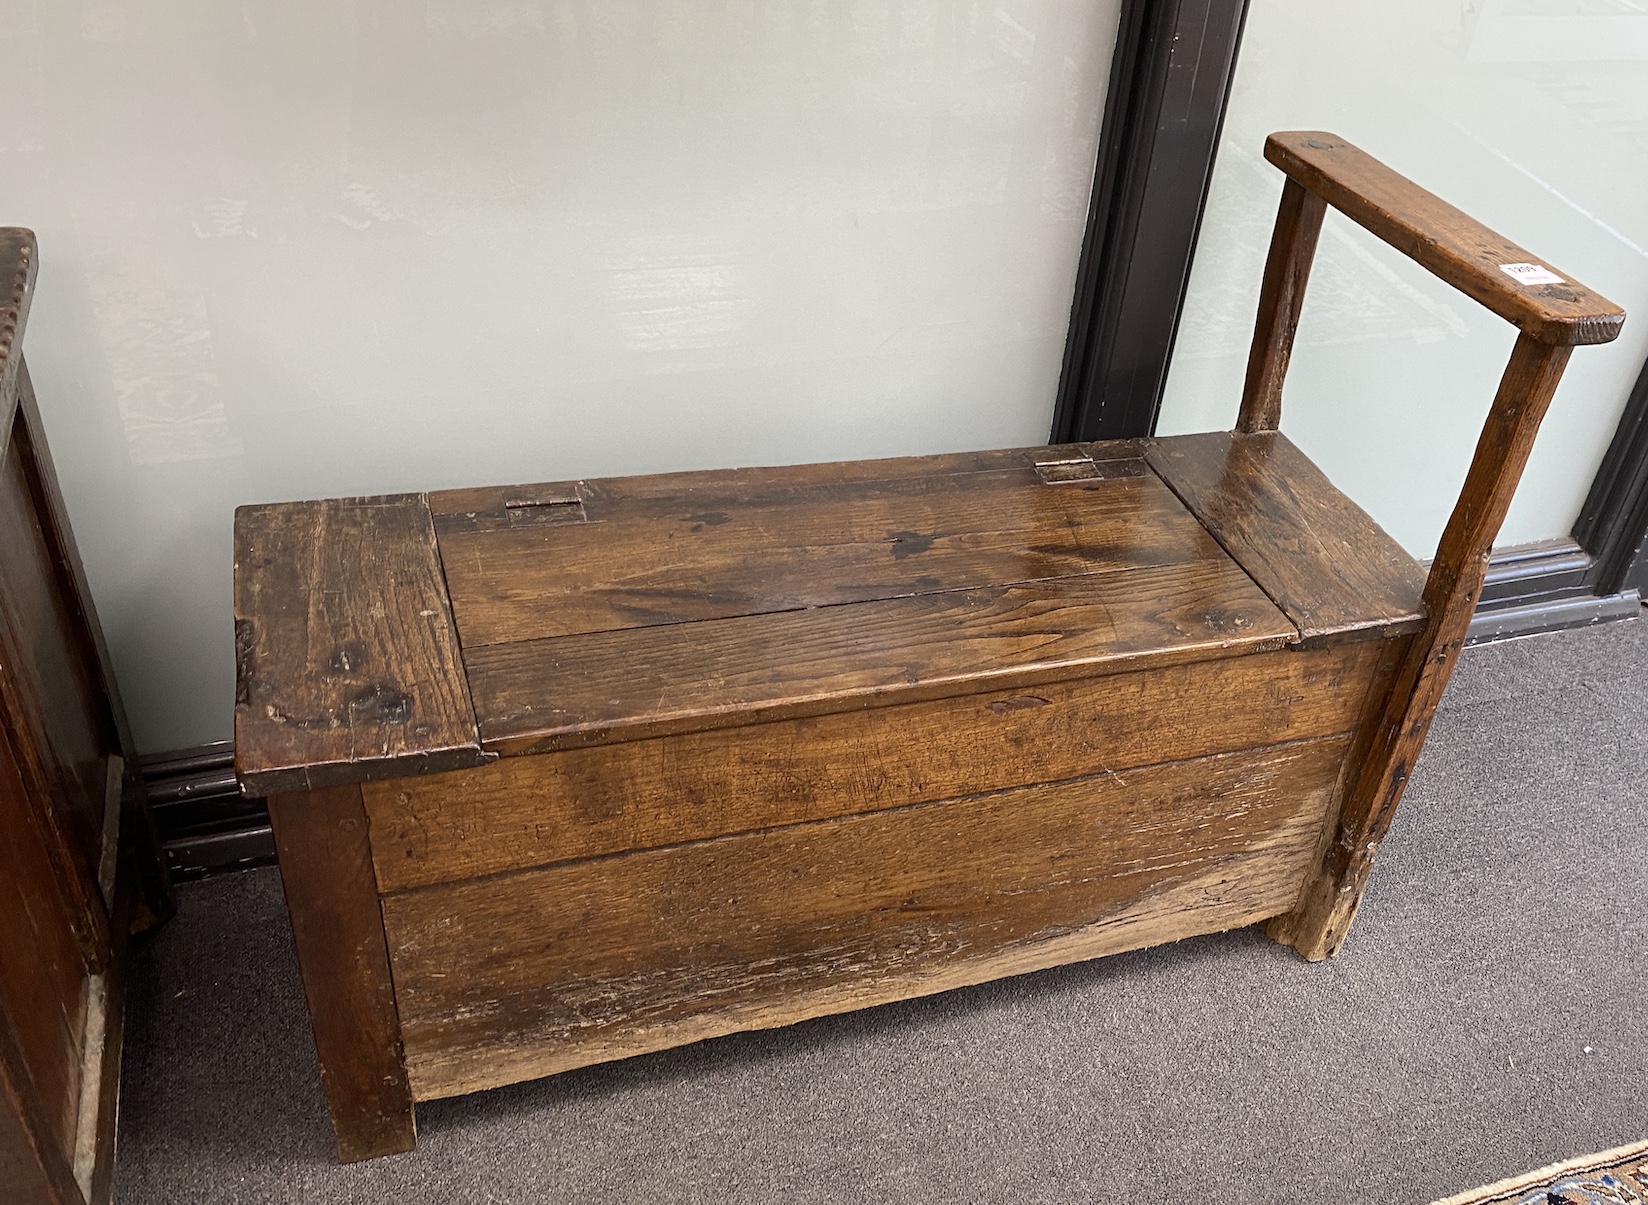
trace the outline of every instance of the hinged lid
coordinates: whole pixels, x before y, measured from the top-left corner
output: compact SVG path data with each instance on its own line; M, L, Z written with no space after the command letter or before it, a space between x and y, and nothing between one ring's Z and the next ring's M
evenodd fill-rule
M1418 567L1292 448L1218 435L814 465L617 478L243 509L237 519L237 614L243 651L236 762L249 791L474 765L482 759L1036 684L1250 652L1300 641L1386 633L1417 622ZM1355 546L1347 574L1338 545ZM1278 463L1294 480L1276 484Z

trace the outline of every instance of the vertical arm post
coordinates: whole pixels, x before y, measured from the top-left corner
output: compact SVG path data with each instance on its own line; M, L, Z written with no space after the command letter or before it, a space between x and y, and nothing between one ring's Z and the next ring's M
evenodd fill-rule
M1270 923L1270 934L1315 962L1338 951L1349 930L1377 849L1387 832L1464 641L1482 588L1492 546L1509 506L1541 422L1573 348L1543 344L1525 334L1519 336L1481 436L1465 484L1445 530L1423 594L1428 614L1425 628L1414 636L1379 716L1371 747L1352 773L1332 844L1293 912Z
M1326 209L1326 201L1291 178L1285 183L1264 274L1237 430L1245 434L1279 429L1281 394L1314 255Z

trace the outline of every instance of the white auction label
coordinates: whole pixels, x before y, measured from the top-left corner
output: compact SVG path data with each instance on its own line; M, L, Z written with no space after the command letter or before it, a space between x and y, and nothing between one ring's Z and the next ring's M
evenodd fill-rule
M1525 285L1548 284L1560 284L1566 282L1561 277L1540 265L1533 263L1513 263L1499 265L1499 270L1518 282Z

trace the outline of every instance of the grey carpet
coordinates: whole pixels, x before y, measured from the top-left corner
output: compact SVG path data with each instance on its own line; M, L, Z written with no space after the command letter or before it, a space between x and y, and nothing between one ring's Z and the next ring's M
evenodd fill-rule
M336 1166L276 871L263 869L181 888L179 917L140 950L133 971L117 1183L121 1205L194 1202L842 1202L1183 1200L1419 1202L1567 1157L1648 1137L1648 856L1648 623L1637 622L1468 650L1380 859L1352 937L1340 957L1315 967L1245 930L766 1033L739 1036L420 1108L417 1151L348 1168Z

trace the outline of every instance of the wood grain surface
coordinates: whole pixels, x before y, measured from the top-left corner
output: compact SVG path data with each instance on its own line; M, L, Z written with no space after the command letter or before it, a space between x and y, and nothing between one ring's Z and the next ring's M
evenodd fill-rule
M412 1149L415 1141L413 1106L404 1069L396 1004L369 850L369 827L358 785L350 784L269 798L269 810L296 949L340 1161L349 1162Z
M1262 282L1258 311L1236 430L1243 433L1276 430L1280 422L1282 390L1326 206L1322 198L1291 179L1285 183Z
M87 1059L83 1064L83 1078L94 1070L98 1078L96 1093L83 1095L76 1164L77 1181L83 1175L91 1190L86 1194L89 1205L107 1205L112 1202L128 990L131 938L135 930L133 922L142 888L136 859L142 855L136 847L136 834L125 842L116 873L112 919L114 950L102 978L102 1028L95 1061L91 1060L92 1043L88 1040Z
M1265 157L1299 183L1353 220L1537 340L1556 345L1601 344L1616 337L1624 319L1624 310L1399 174L1336 135L1321 131L1290 131L1271 134L1265 145ZM1501 266L1532 263L1560 277L1561 283L1524 284L1503 271Z
M799 471L791 483L721 491L697 486L678 496L603 497L619 485L594 481L585 522L442 532L439 544L457 625L466 654L484 645L828 606L1202 560L1216 547L1182 505L1151 476L1121 476L1048 485L1029 467L814 485Z
M15 437L26 444L23 455L36 504L38 520L52 554L57 580L74 627L73 637L80 648L89 681L93 683L99 702L98 710L108 752L135 757L135 748L105 640L63 494L25 357L18 356L17 371L18 424Z
M442 578L431 519L421 494L239 507L236 512L235 609L237 664L234 755L243 790L257 796L380 777L430 772L479 764L487 758L481 749Z
M1208 559L1188 564L822 608L468 649L466 659L483 741L487 749L509 755L997 689L1274 648L1297 639L1296 629L1228 558L1210 545Z
M101 855L108 759L112 742L98 682L82 639L81 617L64 576L49 528L41 522L43 501L34 444L21 411L14 419L16 431L0 461L0 722L10 734L15 757L46 843L83 957L90 969L101 970L109 947L107 907L97 887Z
M46 1134L60 1158L69 1159L74 1149L82 1056L84 987L87 973L45 835L39 825L9 740L0 730L0 1026L14 1026L18 1060L50 1130Z
M50 1122L43 1114L37 1094L32 1089L13 1033L0 1017L0 1171L8 1205L85 1205L69 1162L50 1136Z
M533 757L508 757L481 769L364 785L378 883L387 891L698 839L1133 767L1161 760L1165 749L1175 760L1351 731L1383 647L1377 642L1361 642L1308 652L1290 650L1038 687L586 748Z
M418 1100L464 1092L736 1030L772 1026L1070 960L1253 922L1290 905L1316 843L1347 741L1331 738L770 830L386 896L382 902L412 1088Z
M1147 456L1150 464L1293 622L1304 641L1415 631L1423 623L1423 570L1375 521L1333 486L1315 465L1279 432L1245 434L1223 432L1171 437L1154 441Z

